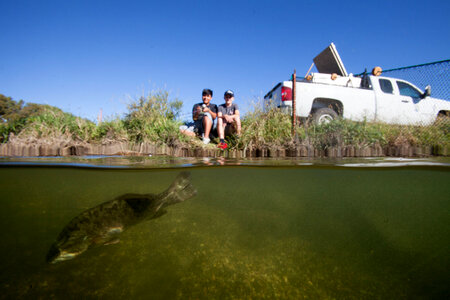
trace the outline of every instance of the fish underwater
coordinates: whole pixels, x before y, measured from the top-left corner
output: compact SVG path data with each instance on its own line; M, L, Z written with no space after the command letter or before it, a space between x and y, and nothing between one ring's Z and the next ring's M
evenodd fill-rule
M119 242L119 237L122 232L128 228L143 221L154 219L160 217L166 213L166 207L186 200L196 195L197 191L192 185L190 179L190 173L186 172L181 172L167 190L159 194L125 194L82 212L68 223L63 229L50 249L46 257L47 263L55 263L67 260L72 259L94 246L113 244Z

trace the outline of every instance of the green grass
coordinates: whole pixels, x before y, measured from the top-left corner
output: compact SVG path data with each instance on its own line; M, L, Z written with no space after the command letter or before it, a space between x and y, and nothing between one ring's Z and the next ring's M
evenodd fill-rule
M95 123L79 117L74 116L74 115L50 108L49 108L40 113L42 114L32 116L26 119L24 127L17 135L20 137L25 138L30 137L38 139L45 139L49 140L54 139L62 139L87 142L89 141L92 134L96 127Z
M29 110L33 109L33 114L27 113L20 116L20 109L15 118L0 123L0 142L6 143L12 135L25 140L32 138L53 141L97 142L108 143L119 141L137 143L145 142L169 146L186 145L201 145L196 138L189 138L178 132L181 121L177 118L183 103L178 99L170 100L167 92L161 91L132 101L128 106L128 112L123 118L115 117L96 124L91 121L66 113L55 107L47 106L24 106ZM300 125L296 128L298 139L294 140L292 133L290 116L271 106L263 107L257 104L242 118L242 133L238 139L234 136L226 138L231 149L254 149L264 147L291 147L294 142L320 149L349 146L364 147L378 145L383 146L397 146L401 145L450 147L450 118L446 117L438 119L434 124L427 126L410 126L390 125L382 123L356 122L340 119L335 120L329 123L318 125L307 123Z
M398 125L391 125L383 123L356 122L347 120L339 119L333 121L327 124L319 125L313 125L305 128L309 136L306 141L320 149L337 146L356 146L361 147L377 145L384 146L398 146L402 145L417 146L439 146L450 147L450 123L449 118L437 120L434 124L426 126Z
M118 117L108 119L99 123L94 129L91 135L90 139L93 141L101 141L105 142L110 141L129 141L129 135L127 130L124 125L124 122Z
M248 148L255 148L267 146L282 146L288 143L292 140L291 131L291 119L289 115L283 113L277 109L266 107L263 110L261 105L254 105L253 110L247 113L242 119L242 131L241 136L238 140L231 138L230 141L231 148L237 148L241 149Z
M332 147L343 147L348 146L365 147L378 145L383 147L404 145L417 146L437 146L450 147L450 118L444 117L427 126L413 126L391 125L383 123L357 122L346 120L340 118L326 124L313 124L305 122L296 128L298 138L295 142L300 144L312 146L317 149L326 149ZM275 146L288 147L294 143L294 139L291 128L292 124L291 117L287 114L282 113L279 109L269 106L262 109L262 105L256 105L242 120L242 134L239 139L229 138L231 148L238 149L269 147Z
M42 108L39 113L0 124L0 142L7 142L12 134L20 138L26 139L30 138L52 140L70 140L84 142L101 142L128 141L137 143L148 142L173 146L186 141L186 137L181 134L178 129L181 123L177 118L182 105L180 100L169 100L168 92L158 92L131 102L128 106L128 112L124 118L116 117L96 124L91 121L64 112L57 108L48 106Z
M137 142L150 142L164 144L171 146L176 145L187 140L179 131L179 127L182 123L177 120L182 104L181 100L168 100L168 92L159 92L155 94L151 94L146 97L142 97L137 100L129 104L128 108L129 112L123 121L124 126L128 134L130 141Z

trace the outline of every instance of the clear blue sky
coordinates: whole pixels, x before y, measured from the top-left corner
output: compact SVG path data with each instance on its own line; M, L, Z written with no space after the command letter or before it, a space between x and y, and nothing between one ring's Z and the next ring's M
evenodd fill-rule
M336 45L348 72L358 73L377 65L387 69L448 59L450 55L450 1L244 1L43 1L0 0L0 93L18 100L53 105L79 116L95 120L101 108L104 116L123 115L129 101L154 90L163 89L169 92L171 98L178 98L184 102L183 113L189 112L193 104L200 101L202 88L211 88L214 92L213 103L223 103L223 94L226 89L235 90L236 100L244 112L252 101L263 96L279 81L288 79L295 68L302 77L311 65L312 58L332 42Z

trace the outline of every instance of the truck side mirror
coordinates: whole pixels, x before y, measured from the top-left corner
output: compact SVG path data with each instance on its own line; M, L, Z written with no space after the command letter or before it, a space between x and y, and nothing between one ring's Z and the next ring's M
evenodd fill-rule
M431 86L429 85L427 85L425 89L425 91L422 95L422 99L430 96L431 94Z

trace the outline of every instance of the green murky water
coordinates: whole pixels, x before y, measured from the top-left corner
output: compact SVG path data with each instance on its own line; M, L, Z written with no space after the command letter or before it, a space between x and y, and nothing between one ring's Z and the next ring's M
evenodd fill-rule
M0 298L53 298L182 299L336 299L390 299L439 298L448 296L450 275L450 173L447 166L387 168L347 168L332 166L295 166L284 167L224 166L152 169L121 169L0 165L0 239ZM73 260L51 265L45 263L46 253L62 228L80 212L124 193L158 193L165 189L181 170L189 170L199 193L196 197L168 208L169 213L158 219L139 224L122 233L121 243L91 249Z

